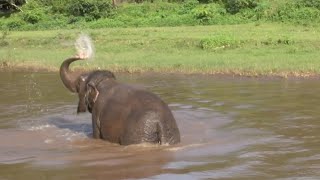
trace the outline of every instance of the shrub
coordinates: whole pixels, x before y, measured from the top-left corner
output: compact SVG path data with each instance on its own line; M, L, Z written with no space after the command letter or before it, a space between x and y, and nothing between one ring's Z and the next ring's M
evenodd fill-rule
M50 7L52 12L55 13L66 13L68 11L67 8L67 4L71 3L70 2L70 0L37 0L38 3L45 7Z
M223 2L226 8L227 12L232 13L230 14L235 14L239 12L240 10L245 9L253 9L257 6L260 1L258 0L224 0Z
M36 24L37 23L46 17L48 13L48 11L47 7L44 7L39 4L35 1L32 1L23 6L23 12L19 14L25 22L32 24Z
M200 6L202 7L198 7L192 10L192 13L194 17L202 23L206 23L207 22L214 17L214 12L210 9L205 6Z
M297 5L307 7L311 7L316 8L320 10L320 0L298 0L297 3Z
M292 15L294 19L298 20L298 22L302 22L306 20L310 21L314 20L318 20L319 23L320 17L320 11L318 9L310 7L303 7L305 8L300 8L295 11L293 15Z
M217 4L205 4L207 5L202 5L198 6L191 11L194 18L198 20L202 24L216 24L217 22L216 20L220 19L219 16L227 15L226 14L226 12L224 8Z
M258 3L256 7L254 9L256 19L261 19L265 17L267 17L271 14L269 14L270 12L271 6L269 2L270 1L263 1L259 3Z
M111 1L103 0L72 0L65 6L67 6L68 12L69 15L86 17L84 18L88 21L99 19L99 18L111 16L113 12L113 7Z
M320 11L317 9L313 7L299 7L299 5L297 4L288 3L279 7L275 14L273 15L272 19L278 21L287 22L291 22L301 24L306 24L314 22L320 22Z
M28 12L24 12L23 15L23 20L28 23L34 24L39 22L42 18L43 14L41 12L37 11L26 11Z
M179 8L178 13L179 14L187 14L199 5L199 1L195 0L188 0L183 3L181 8Z
M5 23L4 28L6 28L10 30L18 30L25 25L25 22L18 18L14 18L9 20Z
M258 3L256 7L252 9L247 8L245 9L241 9L239 13L236 15L238 15L243 19L247 21L254 20L259 20L264 18L268 18L270 15L270 5L267 1L263 1L259 3Z

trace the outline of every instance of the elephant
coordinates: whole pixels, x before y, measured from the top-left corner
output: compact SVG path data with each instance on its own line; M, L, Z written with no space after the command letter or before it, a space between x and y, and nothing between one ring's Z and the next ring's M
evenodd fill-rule
M159 97L155 94L146 90L140 88L136 88L126 84L117 81L113 73L106 70L98 70L81 74L69 71L69 67L72 62L82 59L78 57L67 58L61 65L60 70L60 76L64 85L72 92L78 93L79 98L78 113L88 110L92 115L92 120L93 138L106 140L112 143L117 143L121 145L127 145L145 143L168 145L176 144L180 142L180 132L175 119L167 104Z

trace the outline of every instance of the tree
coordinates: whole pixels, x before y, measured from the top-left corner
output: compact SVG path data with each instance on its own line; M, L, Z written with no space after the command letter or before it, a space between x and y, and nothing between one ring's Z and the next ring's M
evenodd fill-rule
M20 8L23 4L27 3L27 0L0 0L0 11L8 12L12 11L16 11L17 10L22 11L22 9Z

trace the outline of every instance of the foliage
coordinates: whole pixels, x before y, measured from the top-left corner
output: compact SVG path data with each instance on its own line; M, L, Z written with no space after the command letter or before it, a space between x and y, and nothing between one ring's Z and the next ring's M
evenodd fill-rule
M71 2L66 5L67 12L68 14L76 17L80 16L81 17L85 17L86 21L90 21L110 16L112 13L112 5L110 1L102 0L71 0L69 1Z
M2 29L17 30L18 30L24 27L26 24L22 19L18 18L11 18L10 20L6 21L6 22L2 28Z
M186 14L193 10L195 8L199 5L199 1L195 0L188 0L183 3L181 8L180 8L178 13L181 14Z
M276 13L272 15L273 20L277 21L286 22L290 22L307 25L307 24L311 24L315 22L318 23L320 19L320 12L317 8L313 7L301 6L301 3L285 3L277 9Z
M204 5L201 5L196 7L192 10L192 14L195 19L199 20L201 24L210 24L213 20L218 19L218 16L226 15L226 11L220 5L216 4L208 4Z
M32 12L26 12L25 14L24 12L23 20L29 23L34 24L38 23L41 19L41 14L37 12L36 13Z
M253 9L259 5L260 0L224 0L223 2L225 5L226 9L229 13L233 14L237 13L243 9Z
M297 4L301 6L310 7L320 9L320 0L297 0Z
M24 4L21 8L22 12L17 12L6 16L2 16L0 11L0 29L21 30L36 30L66 28L68 29L77 28L93 28L116 27L136 27L159 26L176 26L230 24L235 24L267 22L279 22L308 25L316 25L320 23L320 0L281 0L277 1L273 0L201 0L169 1L172 3L161 1L142 1L138 3L124 3L120 4L116 7L112 7L112 1L108 0L34 0Z
M67 5L70 4L70 0L36 0L37 3L43 6L50 7L53 13L66 13L67 9Z

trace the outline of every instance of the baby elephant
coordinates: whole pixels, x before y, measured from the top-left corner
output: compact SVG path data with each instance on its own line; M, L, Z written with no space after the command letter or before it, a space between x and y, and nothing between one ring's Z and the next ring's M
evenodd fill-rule
M118 82L110 71L93 71L88 73L77 75L69 71L69 65L80 58L75 57L67 59L63 62L60 68L60 76L65 86L71 91L79 93L79 106L85 105L92 114L93 137L107 140L114 143L118 143L122 145L126 145L144 143L169 144L175 144L180 142L180 133L172 113L167 104L162 101L158 96L150 92L132 87Z

